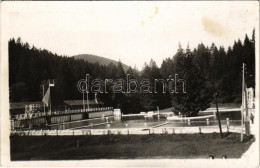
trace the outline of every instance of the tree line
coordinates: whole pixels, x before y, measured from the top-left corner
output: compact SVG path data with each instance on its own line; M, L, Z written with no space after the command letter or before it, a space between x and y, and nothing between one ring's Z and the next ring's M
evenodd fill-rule
M172 58L168 58L164 59L160 67L151 59L149 63L144 63L144 68L140 71L135 68L130 67L127 71L124 70L121 61L116 65L112 63L108 65L102 65L98 63L91 63L82 59L76 59L72 57L58 55L45 49L40 49L30 45L19 38L9 40L9 82L10 102L42 101L43 86L47 91L48 79L54 79L55 83L55 87L52 92L52 104L55 106L63 106L63 100L78 100L82 99L82 94L77 89L77 82L81 79L86 78L86 74L90 74L90 80L97 79L119 79L126 80L126 74L130 74L132 79L133 77L139 81L143 79L150 79L152 83L156 79L166 79L175 74L186 81L186 93L163 93L163 88L159 82L157 93L143 93L139 92L133 93L114 93L112 90L112 84L108 85L108 93L97 94L98 99L104 103L104 106L112 106L116 108L121 108L124 113L138 113L141 111L156 110L158 105L161 109L173 106L173 112L180 112L186 115L196 115L198 111L206 109L213 100L213 94L218 91L219 97L219 101L223 103L241 103L241 95L242 63L246 63L246 82L248 87L255 87L255 29L250 39L246 34L243 42L239 39L235 41L233 45L226 50L223 46L217 47L214 43L209 47L201 43L195 48L191 50L188 45L185 50L179 43L179 48ZM95 95L90 93L89 98L94 99ZM165 89L169 89L169 84Z

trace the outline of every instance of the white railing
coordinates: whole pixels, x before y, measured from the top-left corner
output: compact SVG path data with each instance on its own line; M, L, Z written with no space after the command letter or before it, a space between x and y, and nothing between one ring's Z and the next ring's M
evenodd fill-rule
M14 119L20 120L25 119L29 119L41 117L48 116L58 115L69 114L79 113L92 112L100 111L113 110L113 107L102 107L100 108L96 108L84 109L86 110L82 109L69 109L65 111L61 111L47 112L45 113L43 112L23 114L19 114L14 116Z
M182 127L162 128L146 128L148 129L140 128L127 128L107 129L90 129L70 130L37 130L17 131L13 131L12 130L11 135L30 136L41 136L45 135L49 136L68 135L106 135L113 134L117 135L122 134L126 135L131 134L180 134L201 133L208 133L219 132L219 130L218 126L202 126L200 127ZM222 129L223 132L235 132L240 133L241 131L241 127L239 126L223 126Z

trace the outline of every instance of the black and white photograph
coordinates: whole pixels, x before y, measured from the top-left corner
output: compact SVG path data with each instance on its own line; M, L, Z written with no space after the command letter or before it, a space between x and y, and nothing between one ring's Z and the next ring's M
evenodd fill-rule
M83 1L73 2L69 1L2 1L1 6L1 37L1 165L7 167L49 166L64 167L180 167L259 167L259 17L259 1L253 1Z

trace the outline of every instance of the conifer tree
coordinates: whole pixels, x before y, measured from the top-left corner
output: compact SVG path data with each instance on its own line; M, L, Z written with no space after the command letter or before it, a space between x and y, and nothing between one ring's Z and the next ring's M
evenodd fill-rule
M179 113L179 111L182 115L189 116L193 116L197 114L200 110L204 110L209 107L209 103L213 100L212 99L213 94L211 89L206 87L206 81L204 77L203 78L203 73L194 64L192 60L192 54L188 49L186 53L185 54L181 48L180 47L176 55L177 57L175 64L176 64L176 73L178 74L179 78L186 81L186 88L185 86L186 93L183 89L183 85L182 84L178 84L177 89L177 93L175 93L171 94L172 99L172 103L174 110L175 113Z

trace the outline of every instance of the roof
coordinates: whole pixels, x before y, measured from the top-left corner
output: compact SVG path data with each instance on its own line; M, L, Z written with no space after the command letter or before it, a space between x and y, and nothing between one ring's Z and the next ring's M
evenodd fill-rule
M25 107L25 105L35 104L39 104L41 109L43 107L43 103L39 101L36 102L22 102L10 103L10 108L11 110L20 109L24 109ZM64 103L64 105L68 105L73 106L82 105L82 100L65 100ZM89 100L89 104L92 105L96 104L97 103L93 100ZM103 104L103 102L98 102L98 104ZM86 99L85 102L86 103L87 103Z
M24 109L25 107L25 105L36 104L40 104L40 107L43 107L43 103L41 102L19 102L15 103L10 103L10 109Z
M71 106L75 105L73 106L78 105L82 105L83 101L82 103L82 100L67 100L63 102L66 104ZM89 104L91 105L95 105L97 103L93 100L89 100ZM98 104L103 104L103 102L98 102ZM87 104L87 102L85 99L85 104Z

